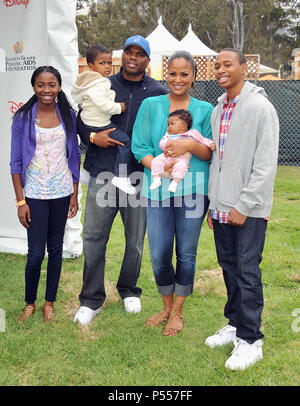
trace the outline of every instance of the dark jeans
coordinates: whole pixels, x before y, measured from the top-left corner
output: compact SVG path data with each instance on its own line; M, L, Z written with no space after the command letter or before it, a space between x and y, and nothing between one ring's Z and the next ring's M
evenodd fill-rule
M63 240L66 222L69 208L70 196L64 198L45 200L26 198L26 201L30 209L31 219L30 226L27 230L28 242L28 249L27 262L25 270L25 301L29 304L34 303L36 299L41 269L41 265L45 256L46 246L48 253L47 276L45 300L53 302L56 298L62 265L62 260Z
M260 269L259 265L262 259L262 254L264 246L267 223L267 221L261 218L252 218L248 217L242 227L237 227L226 224L221 224L217 221L213 220L214 235L218 261L223 270L223 274L227 292L228 299L224 311L225 317L229 319L229 324L237 328L236 335L251 344L257 340L263 338L263 334L260 330L261 322L261 315L264 303Z
M79 298L82 306L86 306L94 310L101 307L106 297L104 282L104 275L106 248L110 233L115 217L119 210L123 223L126 242L124 255L117 286L118 291L122 299L129 297L140 297L142 289L136 286L140 271L143 250L143 246L146 227L146 211L145 207L131 207L128 201L121 205L127 207L120 207L119 202L119 197L123 199L128 199L128 195L113 186L110 182L107 185L97 184L97 178L90 177L86 200L85 215L83 233L83 245L85 260L84 260L83 283L82 289ZM111 195L117 199L104 205L100 198L102 188L108 188Z
M198 241L200 234L202 223L207 211L208 205L208 200L207 196L194 194L182 197L173 197L169 200L158 203L157 207L154 206L155 202L149 200L147 210L147 228L149 245L152 265L158 290L160 294L166 296L174 293L180 296L187 296L192 294L194 281ZM174 241L176 242L176 273L172 264Z
M121 130L111 123L104 127L96 127L85 125L86 129L90 132L99 132L111 128L115 128L115 131L110 132L109 137L113 139L121 142L124 144L123 146L117 145L113 148L116 148L117 152L115 159L114 172L115 176L123 176L127 177L133 170L133 165L131 147L131 141L129 137L125 132ZM124 175L119 169L119 165L126 165L126 172ZM90 162L86 162L87 157L84 163L84 167L89 173L89 166ZM91 148L99 148L98 146L92 145ZM87 159L90 161L92 160L91 156ZM81 120L80 116L78 116L78 120Z

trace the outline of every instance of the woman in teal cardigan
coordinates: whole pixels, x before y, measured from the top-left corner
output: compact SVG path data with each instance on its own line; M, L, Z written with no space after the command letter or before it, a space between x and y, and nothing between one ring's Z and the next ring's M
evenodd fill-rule
M178 109L189 110L193 118L193 128L199 131L204 137L211 138L210 118L213 108L211 104L196 99L190 96L190 90L196 77L196 66L193 56L185 51L177 51L169 59L167 82L170 90L170 94L145 99L140 107L133 130L132 143L132 150L137 160L144 165L143 194L148 200L147 213L147 229L151 260L158 291L161 295L163 303L163 308L161 312L147 319L146 325L152 327L157 326L167 320L163 335L170 336L175 335L181 331L183 326L183 317L182 312L185 298L192 293L194 280L198 241L203 220L206 214L208 205L207 188L211 152L208 147L189 139L168 141L165 151L168 155L175 158L187 152L192 154L189 170L173 195L167 190L171 180L165 177L162 181L162 185L157 189L151 191L148 187L152 184L151 173L151 162L154 157L160 154L159 141L166 132L168 115ZM176 242L176 272L172 264L174 238ZM165 172L170 174L175 161L171 164L166 165Z

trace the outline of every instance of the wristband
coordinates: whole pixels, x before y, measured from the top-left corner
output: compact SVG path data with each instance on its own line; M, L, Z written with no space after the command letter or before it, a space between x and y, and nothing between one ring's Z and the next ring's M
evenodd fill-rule
M90 134L90 138L89 138L91 143L94 143L94 137L96 133L95 132L91 132Z
M18 207L26 204L26 200L20 200L22 201L18 201L17 204Z

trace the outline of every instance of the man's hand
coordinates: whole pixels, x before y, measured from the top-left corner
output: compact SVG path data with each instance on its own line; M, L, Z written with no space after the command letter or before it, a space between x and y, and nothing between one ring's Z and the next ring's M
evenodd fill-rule
M124 102L120 102L119 104L121 105L121 111L122 113L126 111L126 106Z
M236 209L232 208L229 213L227 217L227 223L233 226L237 226L239 227L243 226L247 218L248 217L244 215L237 211Z
M94 140L94 144L98 146L103 148L107 148L111 146L115 146L118 145L123 146L124 144L120 142L109 137L109 135L113 130L114 132L115 128L109 128L109 129L101 131L96 133L93 140Z
M213 220L211 216L211 210L209 210L207 215L207 219L208 227L213 230Z

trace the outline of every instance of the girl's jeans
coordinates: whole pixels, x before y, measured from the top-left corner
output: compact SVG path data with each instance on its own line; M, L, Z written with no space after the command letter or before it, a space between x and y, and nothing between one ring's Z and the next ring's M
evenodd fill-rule
M30 209L31 219L30 226L27 230L28 242L28 249L27 262L25 270L25 302L31 304L35 302L37 296L37 292L40 276L42 263L45 256L45 249L47 248L48 254L47 275L45 301L55 301L60 277L62 262L63 239L68 212L69 208L70 196L62 198L45 200L26 198L26 201Z

